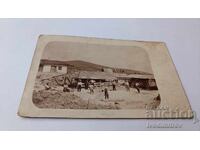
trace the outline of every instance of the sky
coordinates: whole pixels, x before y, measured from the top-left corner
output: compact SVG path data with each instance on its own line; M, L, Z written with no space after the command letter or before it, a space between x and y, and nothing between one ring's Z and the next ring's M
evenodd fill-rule
M56 42L51 42L47 44L44 50L42 57L42 59L56 60L61 61L81 60L101 65L118 68L132 69L134 70L152 73L152 71L149 60L148 55L145 51L145 50L139 47L133 46L118 46L110 45L96 44L78 43L70 42L54 41Z

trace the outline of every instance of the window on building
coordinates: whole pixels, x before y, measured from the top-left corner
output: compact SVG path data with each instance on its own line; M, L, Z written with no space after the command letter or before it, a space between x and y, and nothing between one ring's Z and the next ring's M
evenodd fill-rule
M49 72L56 72L56 66L51 66L51 71Z
M41 72L43 71L43 65L40 64L39 67L38 71Z
M62 66L58 66L58 70L62 70Z

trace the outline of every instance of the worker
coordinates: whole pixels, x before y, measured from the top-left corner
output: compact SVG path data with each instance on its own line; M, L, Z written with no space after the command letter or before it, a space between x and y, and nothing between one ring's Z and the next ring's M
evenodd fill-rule
M77 84L77 91L80 92L81 92L82 81L81 83L80 79Z
M116 82L114 80L112 83L113 91L116 91Z
M139 85L140 85L137 81L135 84L135 87L138 93L140 93L140 90Z
M125 87L127 91L130 91L130 86L128 81L125 82Z
M107 87L106 89L105 87L104 92L105 99L109 99L109 95Z
M85 89L88 89L89 87L89 83L87 79L85 82Z
M89 84L90 95L91 94L95 93L94 92L94 85L93 84Z
M63 92L70 92L70 90L67 84L65 83L63 86Z

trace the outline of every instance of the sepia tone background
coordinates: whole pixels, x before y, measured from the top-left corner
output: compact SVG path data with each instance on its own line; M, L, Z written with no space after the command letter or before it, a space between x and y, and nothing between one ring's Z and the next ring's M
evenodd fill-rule
M32 20L0 20L0 37L1 41L0 48L6 56L2 55L0 60L2 65L1 73L5 75L7 80L3 78L0 79L2 84L1 89L1 99L0 112L1 120L0 129L3 130L163 130L159 128L150 129L146 127L147 124L162 123L178 123L183 125L182 128L173 130L197 130L200 128L199 123L195 123L191 120L136 120L138 119L130 120L125 119L121 120L92 120L88 119L84 120L79 119L75 120L57 119L27 119L21 118L16 115L17 110L23 90L36 43L39 34L61 34L83 36L87 36L120 39L143 40L149 40L164 41L166 42L179 74L193 110L195 110L197 114L200 114L199 110L200 106L198 97L200 97L198 86L200 82L199 78L200 74L199 67L200 29L200 20L184 19L185 20L148 19L146 20L142 19L138 20L136 19L100 20L96 19L92 20L59 20L55 19L51 20ZM10 60L5 59L10 57Z
M130 69L149 73L153 74L148 55L145 51L145 50L139 47L133 46L115 46L111 45L91 44L82 43L68 42L60 42L56 41L58 42L52 42L48 43L44 50L42 57L42 59L46 59L63 61L80 60L100 65L118 68ZM81 46L81 51L80 49ZM131 54L129 55L126 54Z

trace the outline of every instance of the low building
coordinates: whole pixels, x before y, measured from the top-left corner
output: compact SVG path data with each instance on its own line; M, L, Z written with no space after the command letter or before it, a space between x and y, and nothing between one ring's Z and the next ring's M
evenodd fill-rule
M153 75L151 74L144 74L146 75L142 74L130 74L131 75L128 75L129 81L133 87L137 81L138 84L139 82L139 86L144 89L148 89L157 90L157 86L156 81Z
M106 72L99 72L85 71L80 71L79 75L78 75L77 79L88 80L103 81L112 81L118 79L111 74Z
M63 73L67 73L67 64L66 64L62 62L58 62L54 61L56 62L51 61L47 61L45 60L46 61L41 61L39 66L39 70L37 71L42 72L54 72Z
M103 68L103 72L109 73L113 73L113 70L110 68Z

